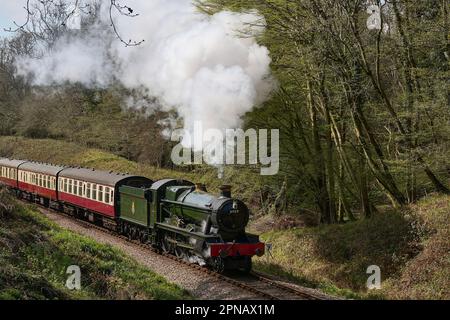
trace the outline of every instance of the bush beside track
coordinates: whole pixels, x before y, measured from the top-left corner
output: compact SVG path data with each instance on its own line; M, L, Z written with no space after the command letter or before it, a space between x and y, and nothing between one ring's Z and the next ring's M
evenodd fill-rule
M108 246L99 244L92 240L61 228L30 208L19 203L4 189L0 188L0 299L159 299L190 299L188 293L175 285L168 283L165 279L143 267L120 251ZM81 270L81 290L70 291L65 286L67 278L66 270L69 265L78 265Z
M261 236L262 240L273 244L273 258L264 257L256 260L254 264L255 269L274 274L306 286L319 289L325 292L350 298L389 299L450 299L450 196L432 195L403 210L389 210L376 214L372 219L356 221L338 225L328 225L311 228L296 228L288 230L268 231ZM366 291L366 281L369 276L366 271L369 265L377 265L381 268L382 290Z

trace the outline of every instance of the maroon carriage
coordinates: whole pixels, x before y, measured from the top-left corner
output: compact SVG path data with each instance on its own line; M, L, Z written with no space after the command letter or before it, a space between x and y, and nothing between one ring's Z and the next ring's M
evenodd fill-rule
M18 167L18 189L23 192L33 195L34 198L44 200L48 206L48 201L58 201L57 192L57 179L58 173L62 171L65 167L50 164L34 162L25 162Z
M12 160L4 158L0 158L0 183L13 188L17 188L18 186L17 182L18 183L17 179L18 175L18 167L26 162L27 161L19 160Z
M59 173L58 186L59 200L65 204L112 219L118 216L117 211L119 188L124 185L142 188L151 187L152 181L146 178L142 177L125 174L109 172L83 168L67 168Z

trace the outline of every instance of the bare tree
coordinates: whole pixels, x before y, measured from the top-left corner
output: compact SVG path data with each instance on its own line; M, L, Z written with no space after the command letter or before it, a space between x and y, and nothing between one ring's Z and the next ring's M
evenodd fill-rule
M67 21L76 14L78 10L87 17L96 18L99 13L100 4L95 1L91 3L83 3L79 0L76 0L72 3L66 0L27 0L24 9L26 18L24 23L20 24L13 20L15 28L10 27L4 30L8 32L19 33L18 32L31 34L36 40L43 40L49 44L54 43L67 29ZM118 13L121 16L132 18L139 16L130 6L124 5L116 0L110 0L109 7L109 17L110 25L116 37L127 47L141 45L145 40L136 41L131 39L127 40L120 34L114 18L114 13Z

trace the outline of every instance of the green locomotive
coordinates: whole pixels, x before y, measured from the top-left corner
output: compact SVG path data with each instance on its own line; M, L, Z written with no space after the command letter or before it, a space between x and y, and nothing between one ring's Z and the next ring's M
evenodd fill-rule
M249 211L247 207L241 200L231 198L231 186L222 186L220 195L216 196L207 192L203 185L195 185L189 181L168 179L155 182L147 189L125 186L119 187L120 211L118 222L118 231L134 239L139 239L143 242L151 244L165 252L196 263L211 266L216 271L220 272L231 269L247 272L251 270L251 257L255 255L263 256L265 247L259 240L258 236L247 234L245 230L249 220Z

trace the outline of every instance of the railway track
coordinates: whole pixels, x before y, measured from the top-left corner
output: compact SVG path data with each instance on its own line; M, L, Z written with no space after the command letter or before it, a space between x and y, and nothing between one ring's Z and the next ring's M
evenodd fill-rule
M298 287L294 288L278 280L274 279L267 275L253 271L249 275L235 274L220 274L200 265L189 262L172 255L164 253L150 246L116 233L108 229L90 222L74 218L67 214L51 208L46 208L34 202L40 212L44 214L52 213L64 216L88 229L92 228L119 239L124 240L136 246L140 247L177 262L197 271L213 277L267 300L321 300L334 299L331 297L317 293L310 289ZM23 199L18 199L26 204L34 203Z

